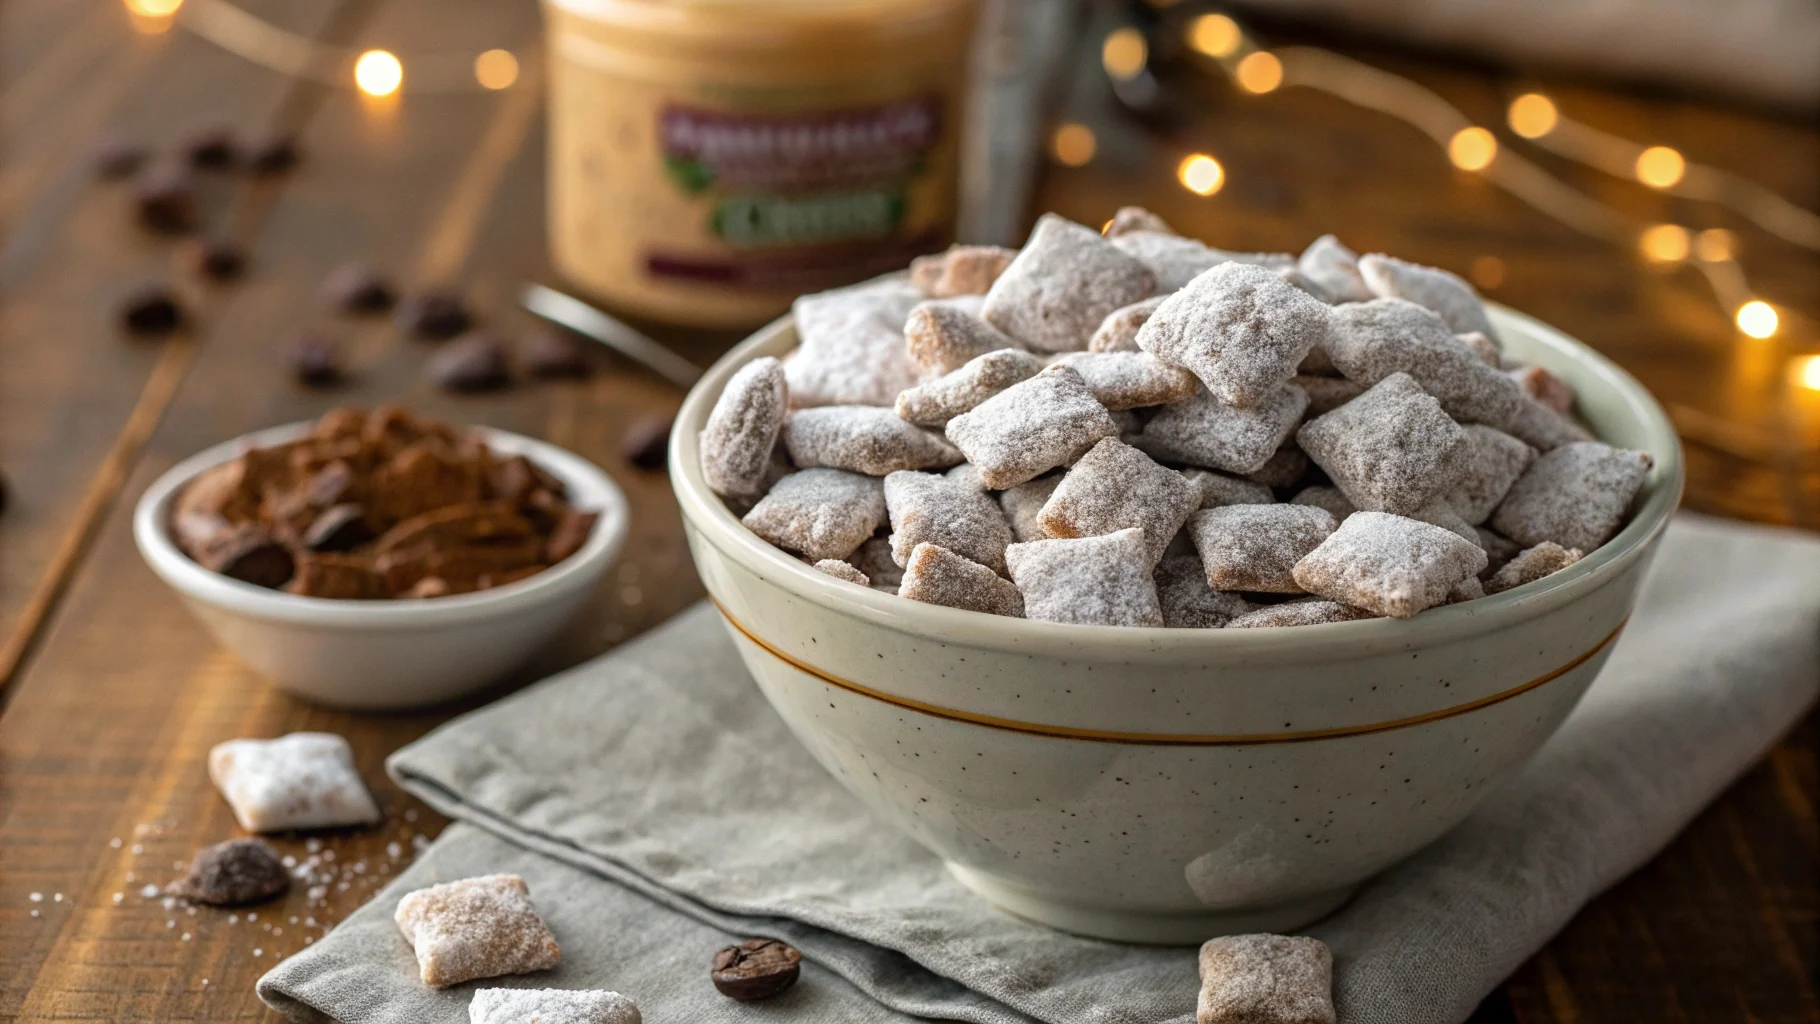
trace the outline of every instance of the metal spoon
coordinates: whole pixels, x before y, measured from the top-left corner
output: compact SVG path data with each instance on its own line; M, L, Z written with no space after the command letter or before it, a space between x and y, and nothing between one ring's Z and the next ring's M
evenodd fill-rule
M578 299L542 285L530 284L521 293L521 305L530 312L599 342L687 390L699 380L705 371L629 325Z

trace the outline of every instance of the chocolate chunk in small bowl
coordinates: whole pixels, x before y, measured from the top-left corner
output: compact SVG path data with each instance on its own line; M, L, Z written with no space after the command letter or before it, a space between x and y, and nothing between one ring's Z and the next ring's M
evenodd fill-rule
M338 267L327 276L322 286L322 294L327 303L336 309L348 313L369 313L380 312L391 308L395 301L394 291L383 277L371 268L359 263L349 263Z
M306 333L293 340L290 350L290 363L293 374L298 382L311 387L327 387L338 383L345 377L340 358L340 345L334 337L313 333Z
M452 343L434 356L427 365L426 371L430 379L445 390L464 393L498 390L510 383L510 367L504 339L489 333L475 333Z
M160 335L172 333L183 325L184 314L174 295L167 289L160 287L149 287L129 296L120 308L120 321L123 328L130 333L141 335Z
M295 570L295 561L290 551L274 539L265 528L253 523L246 523L223 528L196 552L197 561L206 568L237 580L277 590L290 580Z
M399 308L397 318L398 326L413 336L434 340L453 338L467 330L472 325L472 318L460 294L452 289L437 288L428 290L408 298Z
M313 520L302 536L303 545L316 552L341 552L349 550L376 538L377 534L365 517L363 507L354 503L343 503L326 508Z
M257 838L238 838L205 847L196 854L184 876L165 887L166 894L195 902L220 906L231 906L263 901L283 893L289 887L289 873L272 847Z
M799 951L779 940L761 938L747 940L737 945L724 948L715 955L711 972L711 979L716 989L728 997L742 1001L760 1000L776 996L790 987L799 979L802 956Z

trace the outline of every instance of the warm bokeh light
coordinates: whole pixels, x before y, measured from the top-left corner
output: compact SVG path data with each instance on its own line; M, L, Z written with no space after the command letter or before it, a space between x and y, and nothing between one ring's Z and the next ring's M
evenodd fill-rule
M1476 286L1483 289L1496 289L1502 285L1507 275L1507 266L1504 260L1494 255L1483 255L1474 259L1469 269L1469 276Z
M1774 335L1779 327L1779 317L1774 307L1760 300L1752 300L1739 307L1735 316L1736 325L1744 333L1754 338L1768 338Z
M1508 122L1512 130L1520 136L1531 139L1540 138L1553 130L1559 122L1558 109L1552 100L1540 93L1527 93L1518 97L1511 103L1508 114Z
M1279 87L1283 80L1283 67L1280 60L1273 54L1267 51L1258 51L1248 55L1240 61L1235 70L1235 74L1238 84L1247 91L1256 94L1268 93Z
M182 5L183 0L125 0L125 7L133 14L150 18L166 18L175 14Z
M1685 172L1685 160L1679 152L1667 146L1654 146L1646 149L1638 156L1635 166L1636 177L1644 184L1660 189L1670 188L1681 180Z
M1713 228L1701 231L1695 240L1695 252L1699 259L1706 262L1721 262L1732 259L1736 252L1736 239L1731 231L1720 228Z
M397 92L402 85L403 75L402 64L396 56L386 50L370 50L361 54L354 65L354 77L357 85L361 91L373 96L386 96Z
M1122 81L1131 79L1143 72L1148 58L1147 43L1142 33L1134 27L1126 26L1117 29L1107 35L1102 44L1101 57L1103 68L1113 78Z
M1796 386L1813 391L1820 392L1820 355L1809 355L1792 359L1790 367L1790 379Z
M1218 192L1224 183L1225 175L1223 168L1213 157L1205 154L1193 154L1183 159L1178 166L1177 178L1185 188L1201 196L1208 196Z
M1190 22L1188 32L1189 45L1198 52L1217 58L1227 58L1236 53L1241 45L1243 37L1240 28L1234 20L1223 14L1211 13L1198 16Z
M1649 261L1661 263L1674 263L1682 261L1688 257L1691 243L1687 230L1679 225L1665 223L1652 226L1641 233L1638 242L1641 253Z
M1474 126L1459 130L1448 143L1448 158L1459 168L1469 171L1479 171L1490 165L1497 155L1497 139L1485 128Z
M517 80L519 73L519 63L511 52L501 49L492 49L482 53L475 59L474 72L477 81L485 88L493 90L501 90L510 87Z
M1050 153L1056 161L1069 167L1081 167L1091 162L1097 151L1097 139L1092 130L1083 124L1070 122L1059 125L1054 131L1050 139Z

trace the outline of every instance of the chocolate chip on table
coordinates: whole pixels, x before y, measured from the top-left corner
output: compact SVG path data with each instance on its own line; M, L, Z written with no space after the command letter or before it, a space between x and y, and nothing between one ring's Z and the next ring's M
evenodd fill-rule
M215 170L230 167L237 161L236 143L231 127L214 121L195 126L186 134L181 144L181 151L190 165L197 168Z
M184 319L182 308L169 290L161 287L150 287L142 290L128 297L121 307L119 314L123 328L131 333L145 335L159 335L171 333L181 327Z
M316 517L302 535L303 544L314 552L337 552L346 551L374 539L377 535L366 519L362 507L354 503L344 503L328 507Z
M194 857L184 877L165 887L166 894L201 903L222 906L238 905L266 900L284 892L289 887L290 876L276 852L264 841L254 838L237 838L203 848Z
M227 282L241 277L245 270L247 260L244 250L234 242L223 239L206 239L194 241L183 248L182 258L192 271L216 282Z
M91 158L95 174L100 178L110 180L126 178L139 170L150 156L148 149L139 142L119 136L104 137L96 146Z
M340 346L335 338L317 333L305 333L291 343L290 360L293 374L300 383L313 387L328 387L343 380L343 369L340 363Z
M711 979L716 989L728 997L742 1001L766 999L781 993L796 982L800 974L801 953L776 939L749 939L737 945L724 948L715 955L711 972Z
M402 329L416 337L437 340L455 337L471 327L472 319L460 294L451 289L431 289L410 297L401 304L397 316L397 322Z
M492 333L475 333L455 341L434 356L427 365L426 371L431 380L447 391L469 393L501 389L510 382L510 368L504 340Z
M132 186L137 215L143 226L157 233L176 235L194 230L198 216L195 199L193 177L183 165L169 161L155 161L137 173Z
M277 174L290 170L299 162L300 153L295 137L287 133L275 132L260 136L247 146L245 156L247 169L256 174Z
M628 462L640 468L653 471L663 469L667 460L668 446L673 420L667 417L649 417L635 422L626 432L622 440L622 450Z
M327 276L322 287L322 293L328 304L341 311L351 313L375 313L391 308L395 301L394 292L384 278L367 266L355 262L339 266Z
M571 333L551 328L537 330L523 340L519 348L521 362L532 376L543 378L581 378L591 375L596 367L590 343L584 341Z

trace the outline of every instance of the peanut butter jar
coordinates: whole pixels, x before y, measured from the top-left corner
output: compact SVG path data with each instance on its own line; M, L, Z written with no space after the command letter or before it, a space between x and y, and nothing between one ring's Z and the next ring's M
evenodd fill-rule
M795 296L879 274L947 243L954 227L959 152L975 0L544 0L551 59L549 236L556 270L586 291L628 313L692 327L742 327L784 312Z

